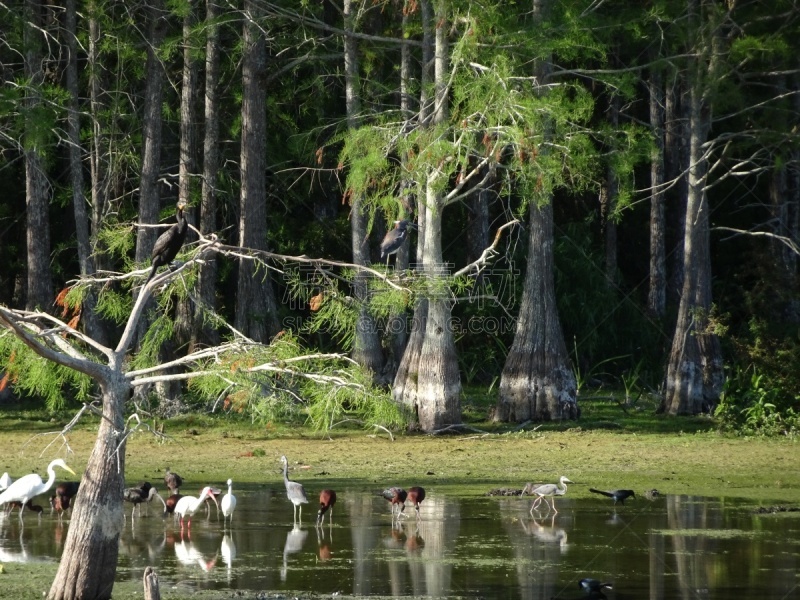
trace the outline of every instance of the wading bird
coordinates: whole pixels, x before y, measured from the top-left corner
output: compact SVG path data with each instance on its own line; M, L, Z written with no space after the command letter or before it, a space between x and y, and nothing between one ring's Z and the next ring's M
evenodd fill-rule
M207 497L212 494L211 487L204 487L199 497L187 496L182 496L175 506L174 513L180 516L180 523L181 531L183 531L183 527L184 519L187 519L188 523L187 528L190 529L191 525L191 518Z
M166 486L170 490L170 494L178 494L181 486L183 485L183 480L181 476L176 473L171 472L168 466L165 471L164 481Z
M394 228L389 230L384 237L380 245L381 256L381 260L386 259L387 267L389 262L389 256L398 252L407 237L408 227L415 228L416 226L407 220L396 220L394 223Z
M605 599L606 597L603 592L603 588L609 589L613 589L612 584L608 583L602 583L596 579L588 578L583 578L578 583L578 587L587 593L590 598L599 599Z
M0 492L1 492L8 488L13 482L13 480L8 473L9 472L4 472L2 476L0 476Z
M320 492L319 502L320 506L318 512L316 521L317 525L321 525L324 521L324 514L329 510L329 525L331 524L332 518L332 511L337 499L335 490L325 489Z
M16 501L11 502L6 505L6 511L9 516L15 508L22 512L23 508L27 508L31 511L38 513L40 517L44 509L39 505L33 505L30 500L23 506L22 502Z
M171 514L174 516L176 507L178 502L183 496L180 494L173 494L168 497L165 501L165 514Z
M604 491L592 488L589 488L589 491L595 493L603 495L612 498L615 504L618 502L624 504L625 499L629 497L634 497L635 499L635 494L633 490L623 489L607 491Z
M309 503L302 484L292 481L288 479L288 461L285 455L281 459L283 466L283 470L284 482L288 499L294 504L294 523L298 523L302 517L302 504ZM298 517L298 506L299 508L299 520Z
M417 486L415 486L408 489L407 494L407 501L410 502L415 509L417 518L419 518L420 514L420 506L421 502L425 499L426 494L424 488Z
M391 506L392 517L394 520L395 514L395 506L397 506L397 513L398 519L400 514L404 509L407 493L404 489L397 487L389 487L378 494L389 501Z
M185 201L182 200L177 203L176 220L178 221L158 237L152 251L152 268L145 285L155 276L157 269L161 266L170 264L175 258L180 250L185 240L188 228L188 222L185 216L184 211L187 205Z
M529 494L538 496L532 505L530 510L531 516L543 499L549 510L551 508L557 513L554 503L555 497L565 495L567 491L566 483L574 483L565 476L561 476L559 484L547 484L541 485L533 489ZM552 507L546 500L547 496L552 498ZM563 490L558 486L563 484Z
M44 483L39 475L34 473L23 476L12 483L5 491L0 494L0 505L6 504L11 502L18 501L24 505L31 499L40 494L46 493L52 486L55 481L55 474L54 467L59 467L75 475L74 471L61 459L55 459L47 466L48 480ZM22 510L19 514L22 521Z
M221 508L223 515L224 523L229 517L232 522L232 516L237 504L237 500L232 491L232 479L227 479L228 491L222 498L221 503Z
M141 504L145 503L149 504L156 497L163 503L165 512L167 508L165 501L160 495L155 487L148 482L143 482L139 487L127 488L124 492L124 500L133 504L131 516L134 517L134 512L139 506L139 513L141 516Z
M51 508L62 515L64 511L68 510L72 504L72 500L78 493L80 482L71 481L73 482L63 482L56 486L54 495L50 499Z

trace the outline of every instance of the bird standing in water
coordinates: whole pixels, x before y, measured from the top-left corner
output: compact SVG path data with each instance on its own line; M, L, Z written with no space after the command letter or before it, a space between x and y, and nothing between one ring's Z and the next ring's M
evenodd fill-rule
M171 472L168 466L165 471L164 481L166 486L170 490L170 494L178 494L181 486L183 485L183 480L181 476L176 473Z
M188 523L187 528L191 529L191 518L207 497L212 494L211 487L204 487L199 497L187 496L182 496L175 506L174 513L180 516L180 526L182 532L183 530L184 519L187 519Z
M604 491L592 488L589 488L589 491L595 493L603 495L609 497L613 499L615 504L618 502L624 504L625 499L629 497L634 497L635 499L635 494L633 490L625 489L614 490L608 491Z
M149 504L156 496L163 503L165 512L167 508L166 504L158 492L156 488L152 486L149 482L143 482L137 487L127 488L124 492L124 500L133 504L131 515L133 519L138 506L139 514L141 517L141 505L145 503Z
M390 502L392 515L393 520L395 516L395 506L397 506L397 513L398 519L400 514L404 509L405 503L408 493L404 489L397 487L389 487L378 494Z
M530 508L531 515L543 499L549 510L551 507L556 513L558 512L555 508L554 501L556 496L566 495L567 489L566 483L574 483L565 476L561 476L559 484L546 484L536 487L529 494L538 496ZM552 498L552 507L546 500L547 496ZM558 486L562 485L563 489Z
M407 494L407 501L410 502L415 509L417 518L419 518L420 514L420 506L421 502L425 499L426 494L424 488L417 486L415 486L408 489Z
M145 285L154 277L159 267L170 264L175 258L180 250L185 240L188 228L188 223L184 211L187 205L185 201L180 200L177 205L176 218L177 222L157 238L152 251L152 268Z
M229 517L232 522L232 516L237 504L237 500L232 491L232 479L227 479L228 491L222 498L221 503L221 508L223 515L224 524Z
M63 482L56 486L54 495L50 499L51 507L58 512L60 516L72 506L72 500L77 494L80 486L80 482L71 481L73 482Z
M48 479L45 483L40 476L34 473L23 476L12 483L4 492L0 493L0 505L7 504L11 502L18 501L24 506L30 500L36 496L47 492L52 486L55 481L55 474L54 467L59 467L75 475L74 471L61 459L55 459L47 466ZM21 521L23 512L24 511L20 510L19 515Z
M302 484L292 481L288 479L288 461L285 455L281 459L283 466L283 470L284 482L288 499L294 504L294 523L296 524L302 519L302 504L309 503ZM298 517L298 506L299 508L299 520Z
M335 490L325 489L320 492L320 496L319 500L320 504L316 521L317 525L321 525L324 521L324 514L329 510L329 525L331 524L332 518L332 510L337 498Z

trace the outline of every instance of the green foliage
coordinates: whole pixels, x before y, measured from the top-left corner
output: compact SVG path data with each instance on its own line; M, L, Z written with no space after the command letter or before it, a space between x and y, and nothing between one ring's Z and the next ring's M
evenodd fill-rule
M722 430L734 432L741 435L757 435L764 436L783 435L795 437L800 433L800 413L795 410L800 402L800 394L791 398L787 392L752 365L745 368L737 366L728 372L724 390L715 412Z
M89 377L72 369L56 365L45 359L40 357L7 329L0 333L0 364L4 365L6 376L20 396L42 399L50 410L57 410L70 406L70 401L87 402L93 387L93 382Z

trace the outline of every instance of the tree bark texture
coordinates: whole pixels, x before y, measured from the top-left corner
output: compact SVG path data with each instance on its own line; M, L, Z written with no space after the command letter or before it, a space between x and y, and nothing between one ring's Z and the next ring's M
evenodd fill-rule
M44 22L43 15L44 7L41 0L26 0L24 9L26 18L24 33L25 42L24 65L25 76L30 83L25 90L25 136L24 151L26 186L26 220L27 276L26 307L30 310L52 310L54 298L50 264L49 184L41 151L43 140L37 139L35 119L37 110L43 101L38 87L44 84L45 67L42 52Z
M146 78L143 123L143 151L139 197L139 224L150 225L159 223L160 197L158 186L160 167L162 132L162 108L164 77L163 67L156 53L163 42L165 35L165 26L162 21L164 16L162 0L153 0L149 5L150 33L147 48ZM151 227L139 227L137 231L136 260L138 264L149 263L153 246L158 236L158 229Z
M724 378L721 349L718 337L713 331L710 313L712 307L709 213L705 187L708 173L708 161L704 153L704 147L711 125L711 113L706 96L706 69L710 69L700 57L690 96L689 122L690 126L690 151L689 188L686 212L684 242L684 279L675 332L668 362L664 396L660 409L671 415L687 414L692 415L713 410L721 394ZM698 6L706 0L695 0Z
M81 480L82 484L75 499L70 525L56 576L48 594L48 600L103 600L111 598L116 572L120 534L125 522L123 503L125 462L125 443L123 437L125 429L123 410L130 393L130 385L121 372L109 372L108 380L101 382L103 414L95 444Z
M352 357L358 364L371 372L376 380L382 371L384 362L381 342L375 321L368 308L368 276L360 272L355 275L353 282L353 293L359 307L355 333ZM354 31L355 21L351 0L344 0L344 22L345 28L344 45L345 93L348 125L351 129L358 127L359 115L361 109L358 58L358 45L356 39L346 33ZM367 233L367 216L363 208L361 195L355 194L350 197L351 207L350 214L352 259L354 264L365 266L369 263L369 239Z
M530 207L528 261L515 336L501 375L499 399L495 414L495 420L520 422L529 420L546 421L578 418L576 382L564 340L555 297L553 237L553 211L551 202L538 206L532 203Z
M653 135L655 148L651 163L650 236L650 251L648 297L647 305L650 314L658 318L664 318L666 309L666 271L665 236L666 232L664 187L664 97L662 76L658 69L652 69L648 83L649 91L650 125Z
M206 0L206 29L207 33L205 75L205 126L203 146L203 174L201 192L200 221L200 230L205 234L217 231L217 189L220 165L220 125L219 114L220 110L218 85L220 76L219 28L216 22L219 10L216 0ZM217 262L215 254L200 266L198 293L202 305L210 310L216 311ZM219 333L216 327L208 326L201 312L195 315L195 342L207 343L212 346L219 343Z
M461 386L460 375L453 335L450 290L445 279L448 275L442 256L442 215L443 205L434 189L433 175L429 178L425 206L419 208L425 211L425 233L423 263L424 274L427 282L427 315L419 359L417 389L417 413L422 431L430 432L448 425L461 423L461 407L460 402Z
M247 0L244 5L245 14L250 16L243 24L243 66L241 157L240 161L241 179L239 230L239 246L258 250L267 250L266 160L266 98L265 79L267 55L264 34L254 21L258 21L263 12L263 6L257 0ZM277 306L268 271L250 259L239 259L238 284L235 318L235 324L238 330L255 341L266 343L279 331L280 326L277 316Z

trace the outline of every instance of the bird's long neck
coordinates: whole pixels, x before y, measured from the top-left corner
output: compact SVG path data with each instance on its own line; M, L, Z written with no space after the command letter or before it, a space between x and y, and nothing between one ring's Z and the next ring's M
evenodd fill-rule
M288 478L288 462L284 462L283 467L283 471L285 486L286 484L287 488L290 482Z
M49 490L55 481L56 475L52 464L47 467L48 479L45 484L45 486L41 493L43 493Z

